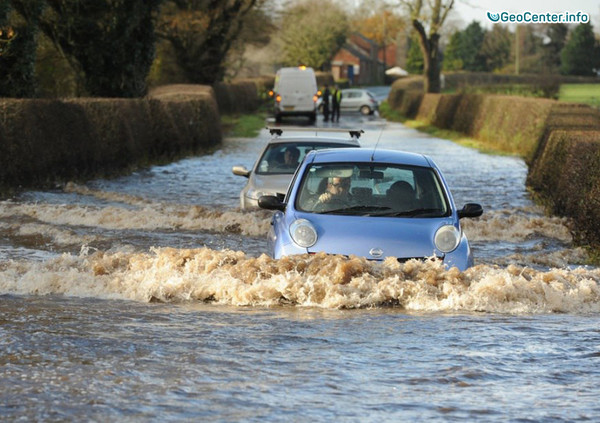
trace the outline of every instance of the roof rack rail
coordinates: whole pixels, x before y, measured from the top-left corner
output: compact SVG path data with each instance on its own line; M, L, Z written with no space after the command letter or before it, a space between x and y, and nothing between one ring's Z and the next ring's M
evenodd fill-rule
M271 136L281 136L284 131L295 132L314 132L316 136L320 132L345 132L349 133L351 137L358 139L365 131L361 129L341 128L319 128L297 127L287 127L283 128L279 127L265 127L270 132Z

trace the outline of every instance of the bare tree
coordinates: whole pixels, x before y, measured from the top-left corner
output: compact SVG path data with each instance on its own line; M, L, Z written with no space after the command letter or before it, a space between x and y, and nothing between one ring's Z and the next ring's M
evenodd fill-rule
M400 0L402 4L409 10L413 28L414 28L417 34L424 61L425 92L438 93L441 91L440 73L441 67L439 44L441 34L440 31L448 15L454 4L454 0L426 0L426 6L424 0Z

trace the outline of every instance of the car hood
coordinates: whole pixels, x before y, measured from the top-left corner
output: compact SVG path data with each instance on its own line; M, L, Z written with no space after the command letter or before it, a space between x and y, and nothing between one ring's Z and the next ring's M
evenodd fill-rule
M270 194L281 193L285 194L287 191L290 182L293 176L292 174L284 174L264 175L254 174L252 179L251 184L255 190Z
M361 256L370 259L383 259L390 256L398 258L417 258L430 257L436 253L433 240L435 233L440 226L450 223L449 219L443 218L430 219L420 218L374 217L347 216L317 215L312 214L303 217L311 221L318 232L318 239L316 244L308 249L309 252L324 252L332 254L353 255ZM437 252L438 257L442 254Z

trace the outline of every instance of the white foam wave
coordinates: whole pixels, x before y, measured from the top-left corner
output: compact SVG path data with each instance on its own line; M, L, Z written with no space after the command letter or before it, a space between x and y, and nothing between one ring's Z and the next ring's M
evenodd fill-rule
M479 219L461 219L461 225L471 241L515 241L524 240L534 236L541 236L569 243L573 241L569 225L569 220L565 218L544 216L541 210L536 208L528 209L511 209L485 212Z
M80 235L73 231L48 224L36 223L29 223L9 224L0 222L0 231L13 239L26 240L26 243L37 246L42 245L78 246L102 240L102 237L95 235Z
M189 230L200 230L231 233L239 233L249 236L265 236L268 230L271 212L263 210L252 212L245 212L238 210L227 210L223 211L192 205L173 205L157 203L148 204L135 209L112 206L100 207L96 206L19 203L3 202L0 205L0 218L6 218L21 215L52 225L84 226L115 230L133 229L144 230L176 229Z
M152 203L151 201L142 197L128 194L107 191L95 190L83 185L72 182L68 182L63 189L64 192L90 196L100 199L113 202L121 202L121 203L139 206L144 206Z
M587 263L589 259L589 255L585 249L580 247L559 250L550 252L543 249L526 254L521 253L499 258L493 260L494 264L507 266L511 264L513 265L532 266L543 266L549 268L563 268L575 265L583 265Z
M312 256L296 256L275 260L266 256L250 257L239 251L217 251L205 248L199 249L159 248L146 253L126 252L98 252L76 256L66 254L44 262L11 261L0 263L0 292L18 294L57 294L126 299L138 301L209 301L231 305L258 306L288 305L331 308L375 307L393 305L410 310L441 311L475 311L509 313L600 312L600 270L583 268L542 271L511 265L506 267L479 265L461 273L456 269L445 270L439 262L431 261L426 262L412 261L403 264L391 259L379 264L355 257L347 258L319 254Z

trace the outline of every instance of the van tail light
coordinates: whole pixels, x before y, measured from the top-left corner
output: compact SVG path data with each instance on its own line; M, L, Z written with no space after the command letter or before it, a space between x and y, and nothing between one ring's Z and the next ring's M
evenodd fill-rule
M318 95L314 95L313 97L313 101L315 104L318 100Z

